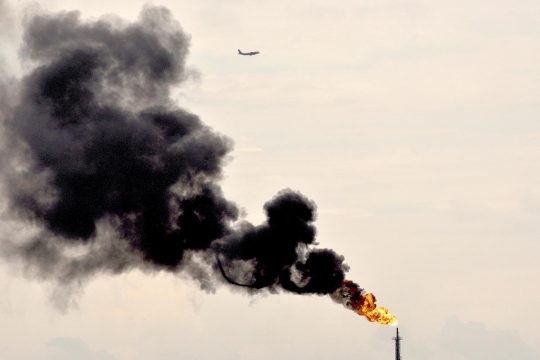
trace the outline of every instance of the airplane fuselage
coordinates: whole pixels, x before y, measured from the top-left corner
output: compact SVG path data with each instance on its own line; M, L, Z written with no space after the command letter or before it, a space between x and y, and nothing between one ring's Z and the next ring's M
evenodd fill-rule
M250 56L256 55L260 53L259 51L247 52L243 52L239 49L238 48L238 53L239 55Z

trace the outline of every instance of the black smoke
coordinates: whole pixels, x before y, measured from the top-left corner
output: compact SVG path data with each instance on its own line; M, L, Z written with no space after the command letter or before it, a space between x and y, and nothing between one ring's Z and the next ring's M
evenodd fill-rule
M89 22L82 21L77 12L37 15L27 22L22 53L34 66L32 71L21 80L18 104L9 112L2 126L9 144L2 149L4 186L9 194L10 212L40 230L25 241L5 241L5 253L23 260L35 276L56 279L63 283L79 282L99 272L118 273L134 268L149 270L186 271L206 286L216 278L250 289L281 289L297 293L331 293L340 286L347 268L342 257L327 249L315 249L315 204L297 192L285 190L264 206L268 220L258 227L240 220L238 206L223 197L219 184L222 168L232 147L231 140L214 132L195 115L180 107L171 99L170 90L193 74L186 64L190 40L167 9L147 6L137 22L129 23L110 18Z

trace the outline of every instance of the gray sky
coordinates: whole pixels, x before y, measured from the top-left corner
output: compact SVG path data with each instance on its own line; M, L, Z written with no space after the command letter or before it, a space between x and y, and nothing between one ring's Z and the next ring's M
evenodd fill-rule
M250 222L263 221L262 205L284 187L299 190L318 203L318 242L345 255L350 268L349 277L377 295L379 301L399 317L404 359L540 359L539 275L540 195L540 98L540 2L524 0L512 4L507 1L340 1L338 6L326 1L197 1L177 0L152 2L169 7L193 41L188 61L202 76L177 89L178 104L201 116L204 122L235 140L235 148L222 183L226 196L243 207ZM0 359L255 359L338 358L391 359L393 328L372 324L322 297L279 294L251 297L220 287L214 295L199 291L196 284L180 275L133 273L95 278L70 300L75 303L63 312L52 302L64 290L23 277L15 263L0 264ZM18 64L17 51L23 14L39 7L51 11L79 9L86 19L112 13L134 20L145 1L90 1L0 1L0 62L6 74L20 76L28 66ZM237 57L237 49L262 51L255 57ZM3 223L4 235L13 227Z

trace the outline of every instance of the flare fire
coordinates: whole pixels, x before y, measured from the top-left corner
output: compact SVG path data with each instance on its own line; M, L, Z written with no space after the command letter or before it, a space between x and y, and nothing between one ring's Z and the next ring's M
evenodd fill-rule
M358 314L366 317L368 321L386 325L397 326L398 322L396 317L390 313L388 309L381 306L377 306L375 295L371 293L368 293L357 284L349 280L344 280L341 287L336 290L331 296L335 301L342 304L348 308L354 311Z
M194 73L185 63L191 39L167 8L147 6L143 9L138 20L130 23L107 17L97 20L84 20L78 11L34 15L26 20L21 53L33 66L23 78L13 80L13 88L4 88L0 63L0 195L18 225L29 226L28 236L2 237L0 241L0 258L22 259L31 276L53 280L67 289L76 288L90 278L104 273L117 274L135 269L151 272L167 271L176 274L182 271L197 280L203 289L211 291L220 283L242 287L251 294L261 291L332 296L337 301L374 322L396 325L396 319L384 308L376 306L374 295L364 292L355 282L344 280L348 267L343 256L331 249L316 247L316 204L299 192L285 188L263 206L267 219L259 225L249 223L235 203L225 197L220 184L225 164L233 147L232 140L214 131L196 115L181 107L172 93ZM8 105L1 94L14 94Z

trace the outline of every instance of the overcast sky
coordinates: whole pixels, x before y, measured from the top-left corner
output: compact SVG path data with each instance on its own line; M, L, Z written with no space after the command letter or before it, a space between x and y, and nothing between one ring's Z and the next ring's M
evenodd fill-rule
M403 359L481 360L540 359L540 261L540 118L540 2L535 0L401 1L364 1L176 0L151 2L168 7L191 38L190 66L201 74L176 89L177 104L199 115L205 123L234 140L235 147L222 180L225 195L243 208L249 221L263 222L262 205L284 187L300 191L318 204L318 242L345 255L350 278L377 295L379 301L397 315L403 336ZM181 274L146 274L137 271L116 276L95 277L74 295L61 295L64 289L23 276L17 265L7 260L0 265L0 359L332 359L337 358L392 359L394 328L369 323L325 297L273 294L251 297L222 286L210 295ZM25 2L0 0L0 64L2 77L20 77L30 66L17 61L25 12L79 10L85 20L111 13L134 21L145 2L132 0L56 1ZM257 57L240 57L236 49L262 51ZM3 237L14 225L2 223ZM71 304L65 310L58 299Z

